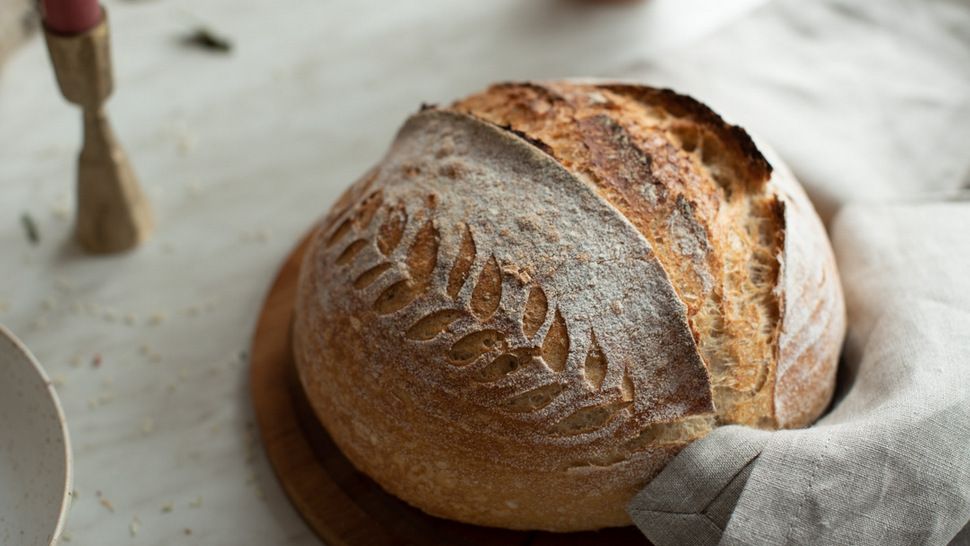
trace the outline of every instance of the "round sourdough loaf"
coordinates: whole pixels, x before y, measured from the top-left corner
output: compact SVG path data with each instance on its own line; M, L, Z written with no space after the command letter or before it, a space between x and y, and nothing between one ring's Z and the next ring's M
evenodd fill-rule
M801 188L784 168L772 169L745 132L689 97L641 85L561 83L500 84L445 108L427 107L407 120L385 158L342 196L319 226L301 268L293 340L301 383L319 419L352 463L393 494L433 515L489 526L570 531L630 524L624 506L687 443L726 423L771 428L807 426L824 410L831 396L845 322L840 282L823 226Z

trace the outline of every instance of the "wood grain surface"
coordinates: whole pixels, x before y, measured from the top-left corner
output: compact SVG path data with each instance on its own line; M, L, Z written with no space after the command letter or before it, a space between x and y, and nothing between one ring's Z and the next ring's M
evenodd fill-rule
M252 341L250 385L257 422L264 447L278 478L297 511L324 542L332 546L449 545L490 546L495 545L524 546L649 545L644 537L632 526L594 532L562 534L539 532L519 532L463 524L430 516L383 491L376 483L357 471L338 449L313 414L297 378L290 346L290 326L300 262L310 239L306 236L284 262L265 300Z

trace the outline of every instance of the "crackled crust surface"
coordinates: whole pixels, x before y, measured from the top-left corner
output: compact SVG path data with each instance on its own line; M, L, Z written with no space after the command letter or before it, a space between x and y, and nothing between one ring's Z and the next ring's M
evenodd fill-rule
M779 297L776 291L784 231L781 207L776 197L765 187L771 170L742 130L729 126L700 104L671 92L619 85L515 84L496 87L457 103L456 108L521 133L543 146L568 168L583 175L596 190L636 225L648 240L686 305L701 353L710 370L721 421L773 427L771 406L773 366L779 331Z
M724 422L767 427L802 425L814 419L828 401L842 324L835 317L819 328L812 325L843 312L825 232L793 180L776 175L746 135L694 100L668 92L633 85L502 84L443 109L427 109L408 120L385 159L346 192L321 224L302 268L293 341L300 375L317 414L350 460L391 492L432 514L480 524L565 531L627 524L625 504L680 448ZM798 288L805 275L816 281L826 302L788 318L785 293L798 293L797 307L808 304L817 290ZM794 221L813 233L792 238L785 231L793 211L810 217ZM816 253L787 262L786 252Z

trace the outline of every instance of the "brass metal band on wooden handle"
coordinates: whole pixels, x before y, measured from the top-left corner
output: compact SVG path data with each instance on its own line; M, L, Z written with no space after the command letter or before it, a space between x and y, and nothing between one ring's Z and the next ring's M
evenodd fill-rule
M85 249L93 253L113 253L130 249L147 239L153 229L153 215L126 155L111 128L103 104L113 91L113 79L110 58L110 43L107 16L105 11L102 21L92 29L76 35L60 35L45 28L46 41L60 90L65 98L83 109L84 139L78 162L76 238Z

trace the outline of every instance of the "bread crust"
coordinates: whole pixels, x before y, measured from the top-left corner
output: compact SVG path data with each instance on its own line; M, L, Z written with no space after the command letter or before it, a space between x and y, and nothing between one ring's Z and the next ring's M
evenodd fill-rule
M782 278L778 286L784 305L775 383L774 410L779 428L798 428L809 426L826 410L833 395L838 362L845 336L847 318L840 278L833 253L823 225L807 195L788 168L769 147L761 145L776 167L768 185L785 205L785 243Z
M294 328L294 348L300 378L318 417L350 460L390 492L432 514L477 524L514 528L571 531L629 524L625 503L684 446L723 422L765 427L805 425L816 417L831 394L834 364L844 325L841 294L824 231L794 180L775 174L746 134L690 98L665 90L609 84L502 84L445 109L427 108L408 119L385 158L344 194L319 227L301 268Z

